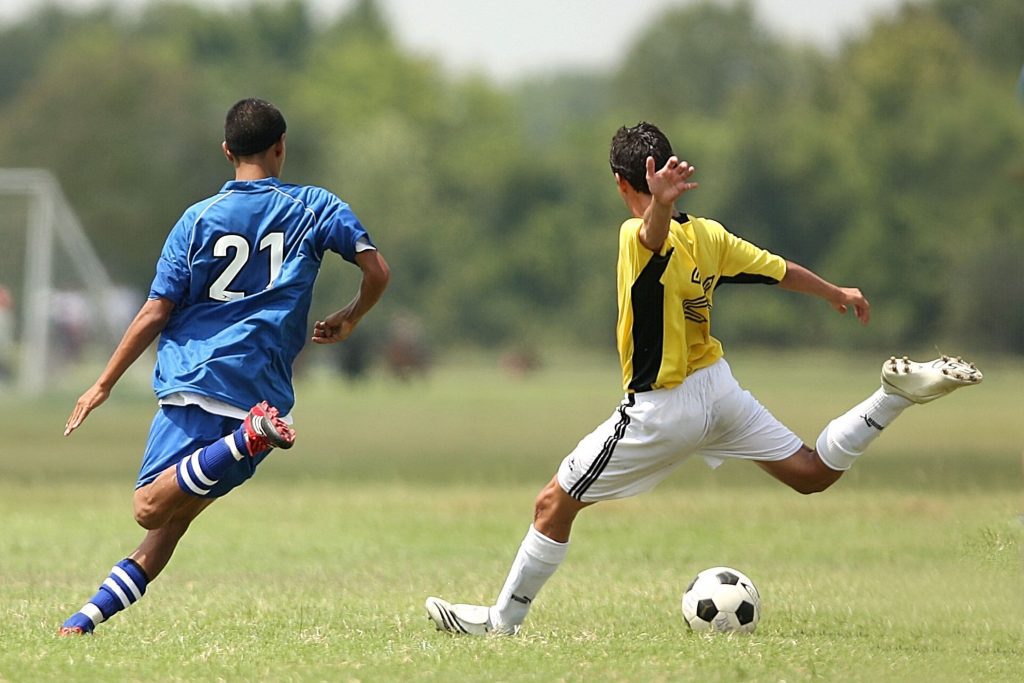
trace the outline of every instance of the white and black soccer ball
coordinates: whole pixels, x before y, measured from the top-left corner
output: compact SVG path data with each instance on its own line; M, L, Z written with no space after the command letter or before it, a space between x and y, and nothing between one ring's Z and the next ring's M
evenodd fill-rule
M707 631L753 633L760 618L760 598L758 590L750 579L740 571L727 567L713 567L699 572L682 595L682 610L685 621L692 630Z

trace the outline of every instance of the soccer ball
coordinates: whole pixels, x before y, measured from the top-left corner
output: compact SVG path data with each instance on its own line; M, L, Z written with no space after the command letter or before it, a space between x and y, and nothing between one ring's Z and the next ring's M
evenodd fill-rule
M713 567L699 572L684 593L682 599L682 610L685 621L692 630L707 631L753 633L760 617L760 599L758 591L751 580L740 571L727 567Z

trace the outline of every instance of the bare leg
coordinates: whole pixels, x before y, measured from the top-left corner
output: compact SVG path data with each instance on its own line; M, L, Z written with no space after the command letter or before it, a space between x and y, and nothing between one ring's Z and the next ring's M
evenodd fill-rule
M70 616L61 628L60 635L74 635L92 632L97 625L139 600L146 591L147 586L165 567L181 538L194 518L212 503L214 499L186 495L177 488L173 466L160 474L154 482L137 490L134 499L136 520L149 530L138 547L129 557L116 564L95 595L78 611Z
M557 477L553 477L551 481L542 489L535 500L534 527L537 531L552 540L561 543L567 543L569 539L572 525L578 513L593 503L583 503L568 495L561 487L557 481Z
M186 500L178 500L176 496L164 504L169 508L166 512L161 508L146 521L160 518L162 522L159 527L148 527L148 532L138 547L129 557L141 566L151 582L164 569L175 549L178 542L196 517L216 499L204 498L186 495L178 489L178 493ZM158 479L144 489L153 486L168 472L164 471ZM141 497L137 490L136 501ZM140 518L136 507L136 519ZM149 495L143 494L147 499ZM173 470L171 476L173 481Z
M159 529L169 522L181 508L190 508L200 501L213 501L183 492L177 483L176 474L176 466L170 466L158 475L156 479L149 484L136 489L133 498L134 517L138 524L148 530Z
M766 462L758 460L757 464L774 477L800 493L809 494L823 491L829 487L842 476L843 472L826 466L815 450L803 445L796 453L782 460Z

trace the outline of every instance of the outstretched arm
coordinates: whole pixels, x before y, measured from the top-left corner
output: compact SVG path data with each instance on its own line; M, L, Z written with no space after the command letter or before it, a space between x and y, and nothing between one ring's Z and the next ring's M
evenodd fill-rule
M655 159L649 156L646 161L646 176L652 199L643 216L644 223L640 230L639 239L646 248L654 252L659 252L668 236L670 220L674 212L674 203L684 193L697 187L697 183L689 181L695 171L695 167L691 166L685 161L680 162L676 156L671 156L661 170L655 170Z
M320 344L328 344L343 341L350 335L364 315L378 302L387 286L390 275L389 267L377 250L367 250L357 253L355 260L363 274L359 290L354 299L344 308L315 323L313 331L312 342Z
M92 410L102 404L108 397L113 387L123 374L156 338L164 328L175 305L167 299L157 298L146 301L126 331L121 341L108 362L107 366L96 381L78 400L66 423L64 435L67 436L80 426Z
M852 307L858 320L865 326L869 321L870 315L870 304L858 288L839 287L825 280L810 270L794 262L787 260L787 272L778 285L785 289L816 296L825 300L840 313L844 314Z

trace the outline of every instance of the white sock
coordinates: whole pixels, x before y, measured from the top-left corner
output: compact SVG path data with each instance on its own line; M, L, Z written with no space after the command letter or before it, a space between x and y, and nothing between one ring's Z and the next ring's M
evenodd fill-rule
M495 604L490 610L492 624L495 629L511 628L522 624L533 601L544 584L555 572L566 555L569 544L557 542L540 533L531 525L518 551L504 585Z
M893 394L888 394L880 388L869 397L829 423L819 436L816 445L817 452L822 461L832 469L842 471L848 470L856 459L881 432L886 427L908 407L913 404L909 399Z

